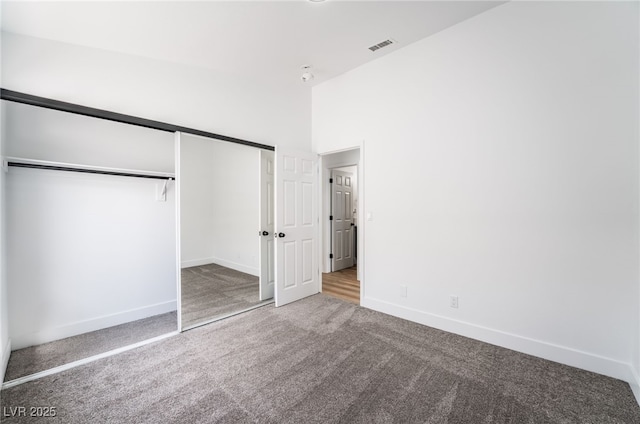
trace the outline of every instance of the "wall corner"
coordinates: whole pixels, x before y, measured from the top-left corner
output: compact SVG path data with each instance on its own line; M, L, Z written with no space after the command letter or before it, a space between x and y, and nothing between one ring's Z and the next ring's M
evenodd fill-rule
M4 379L9 360L11 352L11 341L12 340L8 339L6 345L2 350L2 355L0 365L0 382L4 381Z
M630 366L631 373L631 377L629 383L629 384L637 402L640 407L640 375L638 371L638 370L634 368L636 367Z

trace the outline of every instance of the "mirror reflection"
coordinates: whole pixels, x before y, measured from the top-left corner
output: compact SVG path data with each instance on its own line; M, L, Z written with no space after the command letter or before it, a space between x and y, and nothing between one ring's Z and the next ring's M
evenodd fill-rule
M261 215L270 209L261 205L272 205L261 193L261 157L272 152L265 152L255 148L181 133L180 142L179 182L180 186L181 313L182 330L185 330L254 308L270 302L274 292L268 293L269 278L260 278L261 264L269 271L269 261L268 242L273 237L268 230L261 227ZM261 292L261 282L266 285Z

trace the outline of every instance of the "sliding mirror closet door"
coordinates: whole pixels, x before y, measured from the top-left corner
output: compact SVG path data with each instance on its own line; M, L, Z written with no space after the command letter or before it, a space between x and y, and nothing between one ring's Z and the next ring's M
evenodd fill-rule
M271 300L260 298L260 264L269 259L261 257L260 205L260 149L252 147L180 133L179 137L180 231L181 301L181 320L183 330L204 324L257 307Z
M13 350L5 377L7 381L177 331L177 317L175 209L174 152L174 134L11 102L2 101L2 120L6 191L6 240L10 338ZM93 171L135 174L131 176L98 174Z

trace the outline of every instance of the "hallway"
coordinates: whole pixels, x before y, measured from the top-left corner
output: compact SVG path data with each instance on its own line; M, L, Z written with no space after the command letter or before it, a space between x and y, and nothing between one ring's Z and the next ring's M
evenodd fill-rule
M357 279L357 267L353 266L336 272L322 274L322 293L344 300L360 305L360 283Z

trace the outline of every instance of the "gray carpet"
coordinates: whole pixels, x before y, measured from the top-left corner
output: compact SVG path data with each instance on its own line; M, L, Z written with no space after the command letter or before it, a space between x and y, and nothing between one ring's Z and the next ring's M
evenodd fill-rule
M187 328L193 325L218 317L246 309L261 303L259 299L259 278L251 275L215 264L209 264L200 266L185 268L181 270L182 324L183 328Z
M640 411L627 384L621 381L518 353L395 318L323 295L316 295L280 308L267 306L183 333L177 336L52 376L2 391L1 405L7 412L9 407L47 406L56 408L57 417L41 419L48 423L211 423L215 422L308 423L597 423L640 424ZM35 422L39 420L5 417L4 422Z
M75 361L152 338L161 335L177 331L177 318L176 311L159 315L59 340L44 344L16 350L11 353L6 372L4 381L8 381Z

